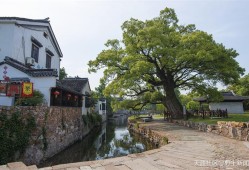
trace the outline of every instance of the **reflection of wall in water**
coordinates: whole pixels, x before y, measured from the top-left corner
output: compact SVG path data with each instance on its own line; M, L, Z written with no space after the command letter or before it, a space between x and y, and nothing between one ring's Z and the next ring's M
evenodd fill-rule
M96 112L102 116L102 122L105 122L106 120L106 99L104 98L100 98L95 106L95 112Z
M122 115L120 116L115 118L114 121L116 125L120 126L124 125L125 127L127 124L128 117L126 115Z
M99 149L102 145L102 144L106 142L106 123L103 123L102 125L101 132L98 137L95 141L95 143L94 144L96 149L99 150Z

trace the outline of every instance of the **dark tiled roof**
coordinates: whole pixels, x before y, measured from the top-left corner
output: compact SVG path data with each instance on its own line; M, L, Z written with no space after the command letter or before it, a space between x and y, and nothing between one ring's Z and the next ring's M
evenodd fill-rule
M227 101L240 101L249 100L249 96L239 96L235 94L232 92L221 92L222 96L223 96L223 100L224 102ZM201 97L197 98L194 98L195 101L204 102L208 101L207 100L207 98L205 97Z
M60 81L62 84L63 85L69 87L70 87L78 92L80 92L81 93L84 87L88 82L88 78L81 78L75 77L77 78L67 78Z
M49 20L47 19L30 19L18 17L0 17L0 20L18 20L23 21L36 22L49 23Z
M4 61L0 63L0 65L5 64L7 64L25 73L30 76L35 77L50 77L55 76L53 77L58 77L58 73L56 69L35 69L31 68L20 62L16 60L9 57L5 57Z
M83 94L79 92L74 89L73 88L62 83L61 80L57 80L56 83L56 87L63 90L73 93L80 95L81 95Z

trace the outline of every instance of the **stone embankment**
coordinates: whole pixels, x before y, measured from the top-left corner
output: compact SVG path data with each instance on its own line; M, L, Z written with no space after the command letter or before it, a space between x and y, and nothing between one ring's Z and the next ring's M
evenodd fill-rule
M149 128L141 127L140 128L138 123L134 123L128 122L128 128L131 132L136 133L142 136L151 142L158 147L162 146L166 144L168 144L168 138L165 136L163 136L159 134L155 131L154 131Z
M180 120L172 120L172 123L178 124L201 131L205 132L209 132L213 133L227 137L242 141L249 141L249 122L236 122L232 121L228 122L224 121L218 121L216 125L209 125L204 123L200 123L188 121Z
M24 122L27 121L27 117L31 115L35 119L36 128L32 132L29 142L28 146L22 155L18 150L16 153L15 159L23 162L27 165L38 164L42 161L58 153L78 140L83 139L81 138L90 132L91 127L85 125L82 118L82 112L81 108L73 107L58 107L36 106L31 106L23 107L0 107L0 113L5 113L10 116L17 111L21 116L21 118Z
M236 140L212 133L204 133L197 130L180 126L180 123L169 123L162 120L152 120L154 121L139 124L139 128L145 128L157 133L157 135L168 137L169 141L169 144L161 146L160 148L137 154L133 154L121 157L103 160L91 161L57 165L38 169L41 170L112 170L140 170L138 169L147 170L160 170L169 169L184 170L188 169L193 170L225 169L240 170L249 170L249 146L247 142ZM36 166L29 167L12 163L0 167L0 170L38 170ZM207 131L207 127L203 128L205 126L199 126L203 131Z

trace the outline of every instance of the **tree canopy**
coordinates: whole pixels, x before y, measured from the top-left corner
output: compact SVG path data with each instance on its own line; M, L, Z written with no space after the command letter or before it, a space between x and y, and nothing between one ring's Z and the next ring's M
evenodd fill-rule
M238 82L233 84L229 86L228 85L228 90L235 92L235 94L237 94L243 96L249 96L249 74L245 75L245 76L240 78ZM244 104L244 109L248 110L249 108L249 101L245 101Z
M200 30L196 29L194 25L179 25L174 9L166 8L161 11L159 16L150 20L143 21L132 18L122 24L123 40L108 40L105 44L107 48L100 53L95 60L89 61L89 72L95 72L100 69L104 68L104 75L103 79L106 83L105 93L122 96L135 102L128 102L135 106L143 106L149 103L162 103L171 113L173 118L182 118L182 106L180 102L177 93L179 89L191 89L204 93L214 89L217 82L228 84L236 81L245 70L238 65L235 59L238 54L234 49L226 49L223 44L215 42L212 35Z
M228 87L228 90L231 90L235 92L236 94L244 96L249 96L249 74L245 75L245 76L240 78L238 82L233 84Z
M65 78L67 78L68 74L66 72L65 68L63 67L61 68L60 69L59 76L59 80L61 80Z

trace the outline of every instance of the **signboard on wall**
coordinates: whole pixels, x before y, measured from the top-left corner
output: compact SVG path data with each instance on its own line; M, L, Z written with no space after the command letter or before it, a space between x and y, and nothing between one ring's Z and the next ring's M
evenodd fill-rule
M9 96L13 96L14 97L16 95L20 95L21 93L21 85L19 84L8 84L7 87L7 91L6 95Z
M22 95L20 96L25 97L32 97L33 95L33 83L27 82L23 82L22 85Z

